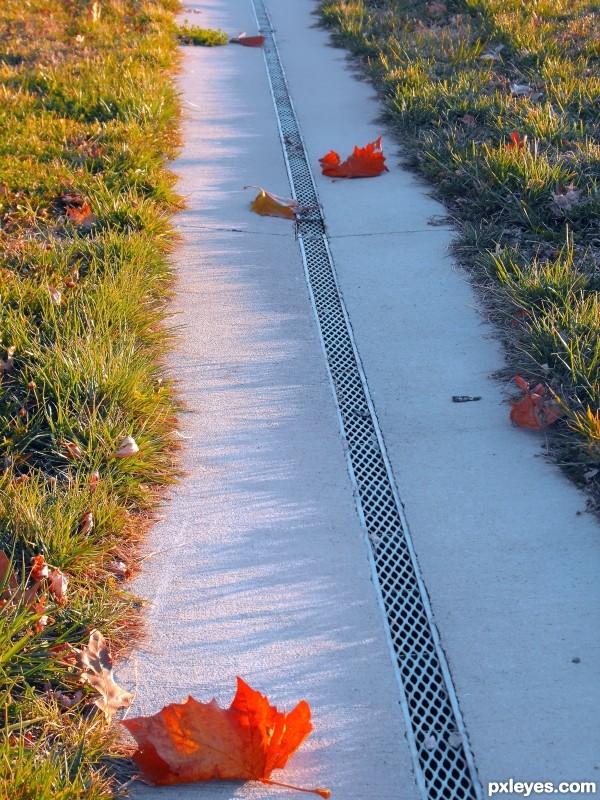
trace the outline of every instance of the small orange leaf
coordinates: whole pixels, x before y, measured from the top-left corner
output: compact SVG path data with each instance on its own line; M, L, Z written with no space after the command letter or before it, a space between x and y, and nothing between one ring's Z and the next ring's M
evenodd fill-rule
M259 186L245 186L244 189L253 188L258 189L259 193L250 205L250 209L261 216L265 215L284 218L293 220L297 219L299 215L308 210L308 208L303 206L294 199L281 197L266 191Z
M100 475L98 470L95 470L90 476L88 483L89 488L91 492L95 492L100 482Z
M511 141L506 143L505 146L506 149L521 149L525 146L527 138L526 136L522 138L517 130L510 133L509 137Z
M248 37L245 33L241 33L237 36L229 40L230 43L236 43L248 47L262 47L265 41L265 37L261 35L253 36Z
M214 699L208 703L201 703L190 696L185 703L169 705L153 716L128 719L122 722L136 740L138 748L132 757L142 771L143 778L150 783L157 785L213 780L255 780L274 785L289 786L269 779L273 769L282 769L312 729L310 706L303 700L289 713L279 711L269 703L268 698L254 690L238 677L236 694L229 709L222 709ZM323 797L330 797L327 789L299 789L316 793Z
M332 177L354 178L378 176L389 169L385 166L385 159L381 146L381 137L362 148L355 146L352 154L342 163L337 151L331 151L320 159L323 174Z
M566 412L556 403L552 399L547 397L547 387L540 383L530 391L529 385L522 377L517 375L515 379L518 386L526 394L520 401L511 401L510 419L518 426L530 429L539 430L546 428L564 416Z
M33 612L40 615L37 620L35 629L38 634L49 624L51 624L55 621L46 614L46 596L43 594L39 601L31 606Z
M72 207L70 206L66 208L66 213L70 222L85 230L91 230L97 222L98 220L97 216L92 212L88 204L84 202L83 204L77 207Z
M44 559L43 555L36 555L31 560L32 565L31 572L31 577L34 581L38 581L49 576L49 568Z

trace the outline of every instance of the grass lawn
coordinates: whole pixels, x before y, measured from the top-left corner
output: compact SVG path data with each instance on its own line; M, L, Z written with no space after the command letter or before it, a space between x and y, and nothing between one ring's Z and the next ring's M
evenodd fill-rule
M567 416L547 430L556 459L598 500L600 496L600 265L600 10L592 0L449 0L443 3L417 0L323 0L320 9L322 20L333 29L335 40L358 56L384 102L386 119L397 132L409 164L426 176L460 230L455 252L481 288L487 311L499 326L509 365L502 377L508 381L518 373L532 384L546 383L564 405Z
M132 564L132 549L148 521L159 487L173 480L174 401L172 388L161 375L172 337L164 320L171 278L168 253L173 241L168 218L179 202L164 161L177 149L177 99L171 78L178 57L172 0L4 0L0 9L0 271L0 548L11 562L0 566L0 796L13 799L112 798L115 785L102 763L114 746L113 733L92 704L98 696L90 685L80 686L67 643L79 648L88 641L91 629L100 629L117 653L135 631L137 602L120 583ZM34 587L30 560L37 555L69 583L65 597L47 577Z

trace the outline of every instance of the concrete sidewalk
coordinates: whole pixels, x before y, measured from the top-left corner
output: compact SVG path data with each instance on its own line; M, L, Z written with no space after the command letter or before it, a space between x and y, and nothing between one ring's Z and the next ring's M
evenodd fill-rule
M290 192L261 50L233 47L186 49L181 85L185 109L185 150L175 166L190 208L179 217L177 321L184 326L175 373L190 411L182 417L186 473L146 547L154 555L132 589L150 599L148 646L119 671L121 681L137 692L131 715L152 713L187 696L230 702L237 673L282 707L305 697L313 707L315 731L281 778L301 785L329 787L342 800L417 798L394 673L348 474L335 409L291 222L252 215L244 185L253 183L285 196ZM586 499L541 457L542 436L511 428L501 388L488 377L503 364L493 333L475 311L476 297L446 255L452 231L427 222L443 211L397 163L391 138L374 122L380 110L369 84L356 81L342 51L329 48L327 34L315 27L314 0L266 0L311 164L333 147L343 155L383 134L390 173L370 181L335 181L315 175L341 287L464 716L481 781L600 781L600 729L597 718L600 657L599 526L584 510ZM257 30L250 0L213 0L189 5L203 13L186 15L191 23L251 34ZM139 791L135 795L217 798L275 796L262 786L213 784ZM482 395L479 403L452 404L454 394Z

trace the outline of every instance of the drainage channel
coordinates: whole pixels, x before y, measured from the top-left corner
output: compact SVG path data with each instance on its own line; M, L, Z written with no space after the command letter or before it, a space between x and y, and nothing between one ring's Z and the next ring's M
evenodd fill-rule
M348 449L349 468L355 487L358 509L369 541L375 581L387 623L387 632L401 690L401 702L407 725L407 736L418 785L425 800L480 800L482 794L459 707L419 569L349 322L337 283L314 182L278 52L269 15L262 0L252 0L260 32L265 36L264 54L293 195L299 203L316 209L298 222L298 236L310 291L338 407L342 430Z

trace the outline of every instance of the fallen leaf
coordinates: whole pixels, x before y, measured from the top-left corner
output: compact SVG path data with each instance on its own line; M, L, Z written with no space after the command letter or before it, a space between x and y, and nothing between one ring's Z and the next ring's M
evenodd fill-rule
M330 177L356 178L361 177L374 177L389 169L384 164L385 160L381 146L381 137L362 148L355 146L352 154L342 163L339 154L332 150L319 160L321 165L323 174Z
M560 406L547 396L547 387L540 383L530 391L529 384L518 374L515 379L518 386L525 393L523 398L519 401L511 401L510 419L517 425L525 428L539 430L547 427L567 414Z
M493 61L500 60L500 53L504 48L504 44L499 44L482 54L479 58L482 60L488 60Z
M439 18L443 16L447 13L447 7L445 3L441 2L431 2L426 6L427 16L434 18Z
M24 587L20 587L10 561L4 552L0 550L0 608L4 606L9 602L16 604L22 604L30 608L34 602L41 580L35 580L33 584Z
M8 373L12 371L14 363L14 354L16 350L16 346L10 346L6 348L6 359L0 359L0 371L3 373Z
M454 730L449 733L447 740L448 744L455 749L459 749L462 745L462 737L459 731Z
M66 213L69 220L78 227L85 230L90 230L95 226L98 221L98 217L92 212L88 204L84 202L81 206L75 207L70 206L66 208Z
M49 568L44 559L43 555L39 555L32 557L31 562L32 566L31 571L31 578L36 581L40 580L49 576Z
M63 440L60 444L61 448L66 451L67 455L73 459L78 460L82 458L83 454L78 444L67 440Z
M83 695L82 690L78 690L72 693L65 693L58 690L54 690L48 689L45 694L54 699L61 706L65 708L72 708L82 699Z
M62 301L62 295L60 291L52 286L48 286L48 290L51 300L54 305L60 305Z
M261 35L253 36L248 37L245 32L229 40L230 43L236 43L248 47L262 47L265 41L265 37Z
M89 488L90 492L94 492L97 488L100 482L100 476L99 471L95 470L90 476L88 483Z
M44 627L54 622L46 613L46 596L44 595L38 600L39 601L31 606L33 612L40 615L37 620L35 629L37 634L41 633Z
M10 560L6 554L0 549L0 588L5 587L0 594L0 601L5 601L15 593L18 587L18 583L15 575L12 569Z
M126 578L130 577L131 573L125 562L115 559L108 564L107 570L114 575L119 578Z
M475 117L470 114L466 114L458 120L460 122L466 127L472 128L476 126L477 122Z
M80 532L83 534L86 534L92 531L94 524L93 514L91 510L83 514L81 521L81 528Z
M273 769L281 769L311 731L310 706L303 700L289 713L281 712L269 704L268 698L251 688L238 676L236 694L229 709L222 709L214 698L210 703L201 703L190 696L185 703L169 705L153 716L128 719L122 722L136 740L138 748L132 757L141 770L143 778L151 784L159 785L211 780L255 780L274 785L287 786L269 779ZM330 797L330 791L322 789L307 789L325 798Z
M114 453L114 457L120 458L129 457L139 452L139 447L135 440L132 436L128 436L122 441L117 449Z
M134 697L115 683L112 672L112 661L107 643L102 634L97 630L93 630L90 636L88 645L77 651L77 663L81 671L81 677L83 681L89 683L102 697L95 700L95 704L104 714L108 721L118 709L129 707Z
M527 136L521 137L518 131L512 131L509 136L511 141L506 143L505 146L506 149L521 149L526 145Z
M49 574L50 588L55 596L59 605L61 606L65 606L67 601L67 591L69 580L68 576L63 573L60 569L55 569Z
M566 214L581 202L580 197L581 199L582 190L575 188L573 184L567 187L562 186L558 193L552 192L553 203L555 214L560 215Z
M250 185L244 187L244 189L253 188L258 189L259 193L250 205L250 209L261 216L265 215L295 220L303 213L309 210L307 207L303 206L294 199L281 197L269 192L257 186Z

